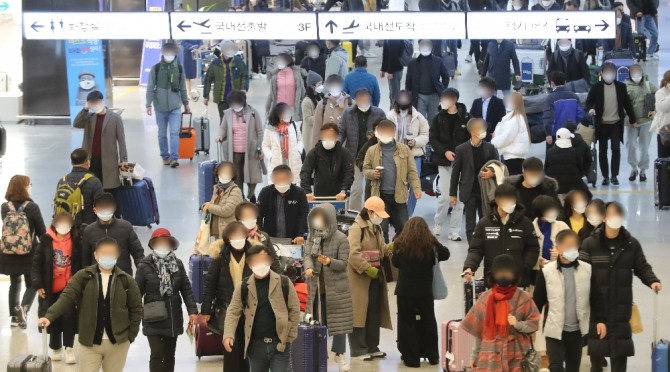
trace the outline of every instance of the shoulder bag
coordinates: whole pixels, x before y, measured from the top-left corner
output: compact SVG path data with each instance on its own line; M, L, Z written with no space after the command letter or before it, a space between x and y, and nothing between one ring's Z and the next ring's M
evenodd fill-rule
M432 289L434 300L443 300L447 298L448 294L448 288L439 264L439 261L437 256L437 252L435 252L435 263L433 266L433 270Z
M168 319L168 313L166 304L164 300L156 301L144 304L143 317L143 322L155 322L162 321Z
M525 353L522 363L522 370L525 372L536 372L540 371L541 363L541 356L539 352L534 348L532 338L529 334L531 348Z

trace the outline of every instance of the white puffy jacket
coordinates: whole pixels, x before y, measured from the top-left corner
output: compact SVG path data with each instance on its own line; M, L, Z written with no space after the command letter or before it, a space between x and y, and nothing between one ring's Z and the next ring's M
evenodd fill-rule
M415 145L411 150L413 156L416 157L422 156L426 153L424 147L428 144L429 138L429 124L425 117L420 112L414 108L412 108L412 116L411 121L407 130L407 134L406 139L412 139L415 141ZM395 123L397 127L401 115L394 110L390 110L387 115L387 119ZM397 129L396 131L396 138L397 136ZM400 140L397 137L396 140Z
M527 126L524 119L521 115L513 115L512 111L502 118L501 122L497 124L494 134L494 138L490 141L498 150L505 160L513 159L524 158L528 152L530 147L530 140Z
M268 173L271 173L275 167L282 164L281 139L276 127L267 125L265 130L262 145L262 150L264 155L264 159L267 165ZM301 155L304 149L302 138L298 124L292 123L288 127L289 139L289 151L288 164L293 172L293 184L299 184L300 180L300 173L302 166L302 160ZM272 184L270 177L268 177L268 183Z
M661 128L666 125L670 125L670 92L666 86L662 88L657 90L655 95L656 105L655 104L656 111L650 130L653 134L658 134Z

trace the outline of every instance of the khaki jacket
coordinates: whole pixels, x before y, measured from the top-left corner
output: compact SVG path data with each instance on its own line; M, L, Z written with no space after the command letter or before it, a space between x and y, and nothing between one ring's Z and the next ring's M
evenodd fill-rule
M219 190L218 185L214 185L212 197L209 210L212 216L211 227L211 234L219 238L228 223L235 221L235 210L238 205L243 202L242 192L236 184L232 183L224 190Z
M400 204L407 203L409 195L409 188L410 184L414 191L421 191L421 185L416 166L415 160L409 147L403 144L396 143L396 149L393 157L396 165L396 174L395 201ZM376 166L383 166L382 161L382 153L380 143L370 146L366 154L363 167L363 172L366 179L370 180L371 188L371 196L380 196L381 192L381 180L374 179L374 174Z

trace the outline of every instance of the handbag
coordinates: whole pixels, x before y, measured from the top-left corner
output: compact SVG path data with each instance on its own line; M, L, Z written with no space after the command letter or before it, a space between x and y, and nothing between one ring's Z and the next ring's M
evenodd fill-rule
M586 126L580 123L577 127L576 132L581 135L586 144L590 146L592 145L595 135L595 128L590 126Z
M532 342L532 337L531 340L531 348L526 353L522 362L522 370L525 372L539 372L541 365L541 356L539 352L535 349Z
M647 93L644 98L643 109L645 114L648 114L649 112L653 112L656 110L655 107L656 105L655 94L651 93ZM649 82L646 82L646 86L649 91L650 91Z
M164 300L160 300L144 304L143 317L143 321L148 323L162 321L168 319L167 307Z
M377 268L381 267L382 254L380 251L376 250L362 250L361 253L362 257L373 267Z
M211 214L207 213L201 222L200 226L195 242L195 249L196 253L201 254L207 254L208 252L207 250L210 242L211 232Z
M434 300L443 300L447 298L448 292L448 288L441 269L439 265L439 261L436 253L435 255L435 263L433 266L433 270L432 289Z
M633 303L632 306L631 316L630 320L631 330L633 334L638 334L643 332L644 328L643 329L643 324L641 319L641 315L638 308L637 304Z
M207 324L207 328L211 331L219 335L223 335L225 320L225 312L223 309L216 307L213 311Z

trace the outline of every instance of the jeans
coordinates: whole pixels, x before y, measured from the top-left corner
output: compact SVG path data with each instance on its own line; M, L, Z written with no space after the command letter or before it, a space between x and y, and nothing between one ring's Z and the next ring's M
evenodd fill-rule
M233 153L233 164L236 171L236 178L234 182L240 189L243 193L244 187L244 167L246 160L246 153ZM255 195L256 183L247 183L248 188L247 199L249 199Z
M267 344L262 340L251 340L247 351L249 360L250 370L252 372L284 372L288 370L290 361L290 343L286 343L284 352L279 352L277 349L277 341Z
M413 188L410 185L409 190L409 196L407 204L408 212L408 216L412 216L414 212L416 206L417 200L414 194ZM415 157L415 161L418 175L420 180L421 170L422 157Z
M403 75L403 70L388 74L394 77L391 79L387 79L389 86L389 93L390 105L392 106L398 93L401 89L401 83Z
M468 242L470 242L477 223L477 214L481 218L483 217L481 197L479 191L480 190L476 190L464 204L465 215L466 223L466 237ZM452 217L455 212L456 211L452 211Z
M349 334L349 342L351 350L351 357L355 357L373 353L379 352L381 313L380 309L381 303L381 283L379 278L370 281L368 292L368 302L365 326L364 328L353 327L353 333ZM257 372L253 370L251 372Z
M385 209L390 217L382 222L381 226L383 230L385 241L389 243L389 225L393 225L395 232L395 236L399 235L403 228L409 218L408 213L408 208L407 203L397 203L395 200L395 194L380 193L380 198L385 202Z
M626 135L625 143L628 151L628 163L633 170L647 170L649 167L649 150L652 134L649 130L649 125L642 125L637 127L632 128L629 126L625 129ZM639 152L639 161L638 158L638 150Z
M178 148L179 150L179 137L181 125L181 109L178 108L168 112L155 111L158 128L158 136L160 152L160 156L164 159L175 160L179 160ZM168 145L168 127L169 129L169 148Z
M68 309L63 315L53 321L48 328L48 332L50 336L49 345L50 349L54 350L58 350L64 347L72 348L74 346L74 342L77 324L76 318L77 314L74 309ZM62 292L52 294L51 305L57 301ZM47 301L41 299L38 301Z
M360 211L363 206L363 195L365 178L361 170L356 166L354 166L354 181L351 188L349 201L351 210Z
M36 296L36 290L32 287L31 274L27 273L22 275L26 285L26 289L22 298L22 300L20 295L21 291L21 275L10 275L10 285L8 295L9 296L8 303L10 316L17 316L15 308L18 306L31 306Z
M580 331L568 332L562 332L561 340L548 337L546 337L546 350L549 361L549 368L550 372L579 371L581 362L583 343L583 337Z
M417 110L431 123L433 119L438 113L438 108L440 101L440 97L438 93L428 95L420 94L419 93L418 100Z
M150 357L150 372L170 372L174 371L175 363L175 356L177 337L147 336L151 352Z
M627 357L623 357L619 358L610 358L609 365L609 372L626 372L627 368ZM591 362L591 372L603 372L602 361L605 358L591 356L590 358Z
M638 23L639 27L638 32L640 33L644 33L649 39L648 55L652 55L655 54L655 50L658 42L658 27L655 20L655 17L651 15L643 15L642 19Z
M346 350L346 334L339 334L337 335L332 335L333 339L332 344L331 351L336 354L345 354ZM321 293L320 297L321 301L321 315L319 319L320 323L327 326L327 321L328 317L327 312L327 301L325 293ZM313 312L317 311L319 305L319 299L315 298L313 306ZM332 317L335 314L331 314Z
M443 43L444 47L445 46L444 50L448 49L448 51L454 54L456 63L456 68L458 68L458 40L445 40Z
M604 179L610 177L610 170L608 158L608 140L610 143L610 148L612 153L611 166L611 177L617 177L619 173L620 163L620 154L621 136L619 124L615 123L616 124L601 124L598 139L598 143L599 159L602 176Z
M434 225L442 225L443 222L448 212L450 205L450 183L452 171L452 166L438 166L440 189L441 195L439 199L436 213L434 217ZM449 227L452 231L457 233L460 229L462 221L464 205L459 201L452 209L449 223Z

